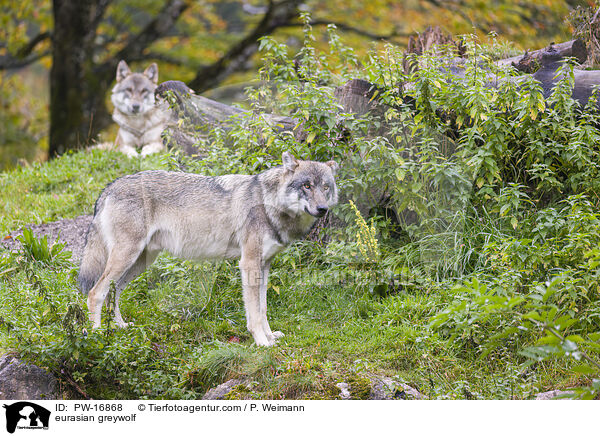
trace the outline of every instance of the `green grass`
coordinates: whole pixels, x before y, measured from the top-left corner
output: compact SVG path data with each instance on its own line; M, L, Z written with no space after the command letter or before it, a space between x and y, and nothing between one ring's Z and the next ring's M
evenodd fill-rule
M143 159L129 159L120 153L93 150L89 152L72 153L47 163L36 163L28 167L20 167L7 172L0 173L0 232L5 233L17 229L26 224L33 223L37 224L64 218L71 218L83 214L92 214L95 200L106 184L120 176L143 170L165 168L166 164L161 156L156 155Z
M493 399L528 398L540 391L589 383L587 377L574 375L571 360L548 359L530 367L516 345L505 342L483 357L477 342L479 330L462 329L446 322L441 329L432 327L433 318L451 306L461 292L454 288L462 279L438 281L413 275L405 277L403 285L391 289L383 296L374 293L372 284L364 281L360 266L344 263L343 251L333 255L327 247L301 240L273 261L269 293L269 317L272 328L287 334L276 348L257 348L246 329L237 262L222 262L215 265L182 261L163 254L153 266L124 291L121 301L122 316L136 325L124 330L115 330L105 310L102 329L91 332L84 298L76 288L77 267L54 252L30 257L25 253L0 253L0 350L17 352L22 358L45 367L62 377L66 374L93 398L201 398L206 390L230 378L243 377L250 383L232 391L228 398L299 399L337 398L339 391L334 384L345 380L364 398L369 375L389 376L412 385L430 398L470 398ZM119 176L148 168L169 168L169 155L155 156L142 161L130 160L116 153L96 151L89 153L75 153L50 162L0 175L1 228L4 233L30 222L43 222L92 212L95 199L106 183ZM531 334L522 341L534 343L540 334ZM478 265L477 275L487 271ZM387 252L394 253L392 247L383 246Z

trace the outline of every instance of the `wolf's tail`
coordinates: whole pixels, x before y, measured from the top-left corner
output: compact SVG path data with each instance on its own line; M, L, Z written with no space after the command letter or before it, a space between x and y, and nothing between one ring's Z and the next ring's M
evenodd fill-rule
M89 292L101 276L105 268L107 260L107 255L105 246L94 219L88 230L82 261L79 272L78 281L80 290L85 294Z

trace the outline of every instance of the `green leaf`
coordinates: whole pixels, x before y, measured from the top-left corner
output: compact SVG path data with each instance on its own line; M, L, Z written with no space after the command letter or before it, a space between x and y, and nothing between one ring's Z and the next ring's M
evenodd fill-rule
M553 335L549 334L547 335L542 337L535 343L538 345L558 345L561 343L560 339Z
M598 368L592 367L589 365L585 364L581 364L573 367L572 370L577 373L587 375L596 374L599 372Z
M595 341L600 341L600 332L593 332L595 333L591 333L587 336L589 336L590 340Z
M396 168L395 170L395 174L397 178L399 181L403 181L405 177L406 173L406 171L402 168Z
M542 321L542 318L540 314L536 311L531 311L524 315L523 316L524 319L528 319L536 321ZM536 294L534 294L529 297L532 297ZM540 298L542 297L538 296L536 297L540 297Z

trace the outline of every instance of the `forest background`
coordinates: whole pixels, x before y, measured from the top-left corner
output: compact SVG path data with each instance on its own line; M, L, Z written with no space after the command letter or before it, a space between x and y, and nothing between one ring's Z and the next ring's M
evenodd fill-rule
M260 58L257 54L259 39L264 36L272 36L286 44L290 52L297 52L302 45L302 13L309 13L314 28L317 48L327 45L327 24L335 24L347 45L354 49L360 59L387 42L405 48L409 37L423 32L430 26L440 25L450 35L474 34L485 37L491 33L498 35L499 40L509 42L516 53L568 40L574 29L567 18L579 8L593 5L593 1L581 1L455 0L442 2L434 0L396 2L383 0L369 1L342 0L330 1L186 1L182 0L120 1L100 0L80 1L6 0L0 9L0 168L14 166L18 159L41 160L88 144L102 134L107 141L113 139L116 132L110 117L109 91L114 81L116 65L123 58L139 69L153 62L158 62L161 80L182 80L197 92L227 103L243 99L243 89L253 80L260 65Z

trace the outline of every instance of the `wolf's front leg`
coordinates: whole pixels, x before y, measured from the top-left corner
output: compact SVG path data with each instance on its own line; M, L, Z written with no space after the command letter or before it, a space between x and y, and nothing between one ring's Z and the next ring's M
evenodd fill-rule
M260 292L262 280L263 270L260 257L260 252L257 248L257 244L247 243L242 249L242 255L240 261L240 269L242 277L243 295L248 329L252 335L256 344L260 346L270 346L274 344L273 337L269 338L265 330L263 321L261 315L261 305Z
M135 148L139 141L133 134L121 128L118 133L115 141L115 145L118 151L125 154L130 158L139 157L136 148Z
M283 332L278 331L272 332L268 321L267 314L267 296L268 278L270 266L270 261L266 262L262 269L260 291L260 298L259 302L260 308L260 317L262 326L267 338L269 342L273 344L280 338L284 336Z

